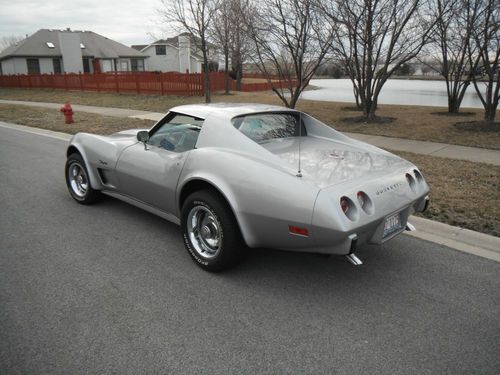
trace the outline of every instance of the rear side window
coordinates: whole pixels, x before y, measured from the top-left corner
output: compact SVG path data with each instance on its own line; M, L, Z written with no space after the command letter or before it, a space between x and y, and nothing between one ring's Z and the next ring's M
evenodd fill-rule
M299 115L292 113L265 113L261 114L255 114L238 117L233 120L233 125L241 132L251 139L258 143L260 143L274 139L281 138L295 137L300 135L305 136L306 134L305 128L302 123L302 130L300 134L299 129Z

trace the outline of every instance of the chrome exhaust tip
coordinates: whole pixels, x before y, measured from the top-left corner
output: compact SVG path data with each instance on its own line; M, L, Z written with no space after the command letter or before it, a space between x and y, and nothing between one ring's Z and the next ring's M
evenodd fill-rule
M361 265L364 263L353 253L350 254L346 255L346 257L350 263L356 266Z
M405 228L406 231L416 231L416 227L410 223L408 221Z

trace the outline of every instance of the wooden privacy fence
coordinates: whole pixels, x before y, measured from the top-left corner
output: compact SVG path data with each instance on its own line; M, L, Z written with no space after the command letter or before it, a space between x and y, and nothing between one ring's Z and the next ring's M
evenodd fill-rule
M194 73L190 74L186 73L169 72L165 73L147 72L127 73L67 74L58 74L4 75L0 76L0 87L43 88L104 92L131 93L165 95L194 96L200 96L204 93L202 75Z
M240 91L247 92L265 91L270 90L274 87L287 87L287 82L282 80L278 77L272 77L272 86L262 74L253 74L245 74L243 78L246 79L250 78L254 79L258 79L262 82L242 82ZM211 75L211 80L210 84L212 91L221 91L225 90L225 72L212 72ZM236 81L232 79L229 79L229 90L236 91ZM296 81L294 79L290 84L295 85Z
M164 95L193 96L204 96L204 83L203 74L199 73L157 72L113 72L115 73L51 74L7 75L0 75L0 87L41 88L105 92L128 93ZM221 72L211 72L210 77L210 86L212 91L222 91L225 87L225 74ZM271 86L267 81L253 83L242 83L241 90L246 92L271 90ZM230 78L230 91L236 91L236 82ZM273 79L274 85L284 85L284 83ZM262 78L253 76L250 78Z

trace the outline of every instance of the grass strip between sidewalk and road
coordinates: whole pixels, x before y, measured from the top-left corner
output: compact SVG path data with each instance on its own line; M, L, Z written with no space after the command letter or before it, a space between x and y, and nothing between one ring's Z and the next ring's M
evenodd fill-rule
M0 104L0 121L46 129L48 130L72 134L80 132L84 132L107 135L123 130L135 128L150 128L154 123L153 121L130 118L124 118L105 116L83 112L75 112L73 116L75 121L73 124L65 124L63 114L57 110L34 107L15 105L8 105Z
M454 116L447 116L445 108L435 107L391 105L380 105L377 115L388 118L393 118L393 122L375 123L368 124L361 122L354 122L349 119L361 116L360 111L352 110L353 104L345 103L302 100L298 102L298 109L302 110L341 131L444 143L493 149L500 149L500 125L496 131L467 130L456 128L455 123L481 121L484 112L480 109L464 109L464 115ZM203 97L184 97L105 93L56 90L0 88L0 99L62 103L68 101L73 104L91 105L105 107L111 107L160 112L166 112L170 108L178 105L203 102ZM244 102L283 105L280 101L271 91L246 93L236 92L229 95L219 94L213 94L213 102Z
M395 153L412 162L421 169L431 188L431 204L424 217L452 225L458 226L500 237L500 171L500 167L484 164L396 151ZM64 124L64 117L58 110L14 105L0 105L0 120L13 123L73 134L81 131L99 134L109 134L117 131L135 128L150 128L154 121L125 118L119 118L80 112L75 113L75 123L70 125Z
M500 237L500 167L486 164L431 156L398 151L390 151L412 162L421 170L429 185L431 190L430 194L431 202L427 211L418 215L429 219Z

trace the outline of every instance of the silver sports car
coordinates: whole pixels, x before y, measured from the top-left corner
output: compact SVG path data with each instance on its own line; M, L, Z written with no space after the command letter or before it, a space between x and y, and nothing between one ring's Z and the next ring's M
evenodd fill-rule
M181 225L185 247L199 266L208 271L220 271L236 264L246 248L269 248L330 254L347 255L351 263L361 263L353 252L363 243L381 244L399 234L408 227L407 221L410 214L427 209L429 188L419 169L406 160L368 144L349 138L305 113L281 107L255 104L216 104L212 105L186 105L173 108L150 130L128 130L108 136L79 133L72 138L67 150L66 181L71 196L79 203L90 204L104 194L120 199Z

